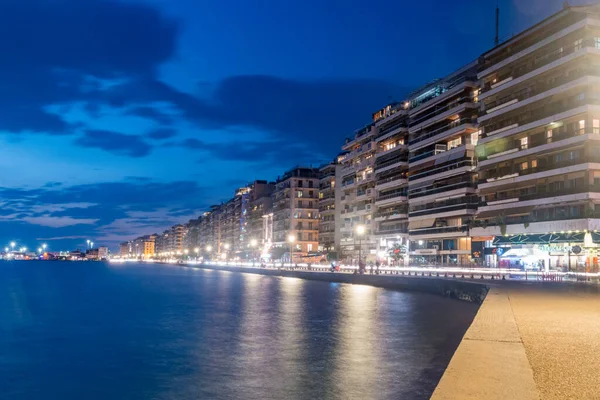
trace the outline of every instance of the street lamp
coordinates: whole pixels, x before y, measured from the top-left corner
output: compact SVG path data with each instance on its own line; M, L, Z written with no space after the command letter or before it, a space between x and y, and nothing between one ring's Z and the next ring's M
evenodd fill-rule
M186 257L187 260L189 251L188 249L184 249L184 253Z
M10 244L10 245L12 249L13 251L14 249L16 245L16 244L13 240Z
M93 248L94 243L92 242L90 242L90 249L94 249Z
M362 257L362 237L365 233L366 229L364 225L361 224L356 227L356 233L359 239L359 258L358 262L359 264L359 268L360 268Z
M8 247L5 247L5 252L8 253L9 249Z
M90 245L90 241L91 242L89 239L85 241L87 242L87 246L89 249Z
M290 244L290 264L293 265L293 246L295 242L296 238L293 234L291 234L288 236L288 240Z
M45 251L47 247L47 244L43 243L45 244L42 244L42 249Z
M41 254L42 252L42 248L38 248L38 254Z
M200 248L196 247L195 246L194 251L196 255L196 260L198 259L199 249Z

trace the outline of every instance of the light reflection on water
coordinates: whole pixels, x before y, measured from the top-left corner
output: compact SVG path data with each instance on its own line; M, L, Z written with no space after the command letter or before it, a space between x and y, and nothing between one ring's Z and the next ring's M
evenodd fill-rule
M29 263L0 263L0 392L4 399L56 398L61 399L147 399L395 399L428 398L476 310L472 305L429 295L390 291L366 286L304 281L299 279L198 270L173 266L137 265L115 268L98 263Z

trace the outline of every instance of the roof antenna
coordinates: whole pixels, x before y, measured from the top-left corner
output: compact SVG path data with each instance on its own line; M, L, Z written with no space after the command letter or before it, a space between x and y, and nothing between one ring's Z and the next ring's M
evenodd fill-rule
M496 22L495 29L496 27L495 34L495 46L498 46L499 44L499 15L500 11L498 3L498 0L497 1L496 12L495 16Z

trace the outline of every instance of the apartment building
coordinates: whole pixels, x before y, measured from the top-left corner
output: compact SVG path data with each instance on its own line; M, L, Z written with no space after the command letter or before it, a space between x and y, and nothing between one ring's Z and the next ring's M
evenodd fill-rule
M292 246L295 252L306 254L318 251L319 221L318 199L319 193L319 169L310 167L295 167L286 173L276 181L275 189L273 195L273 246L287 248L291 245L289 241L291 235L294 239Z
M596 232L600 225L600 5L579 7L566 6L563 10L484 54L478 75L482 82L480 127L482 136L477 146L479 161L479 195L482 202L472 234L505 253L510 252L511 257L486 256L486 263L494 265L512 263L545 269L579 269L597 265L597 244L600 238Z
M374 211L373 215L374 235L377 242L377 250L380 258L386 258L390 248L397 244L406 244L408 240L408 199L407 195L408 183L408 102L390 104L372 115L377 131L374 139L376 148L374 170Z
M124 242L120 243L119 252L120 257L129 257L129 256L132 252L132 242L130 241L126 241L128 242Z
M339 167L336 179L340 186L339 221L338 225L341 234L340 241L340 257L357 261L360 252L365 257L376 252L377 243L373 234L375 228L372 217L374 209L373 202L375 195L375 176L374 172L376 147L375 137L377 130L375 123L371 123L355 132L354 137L346 140L346 143L342 146L343 154L338 157ZM365 234L358 239L356 230L357 226L365 226Z
M469 227L478 207L475 147L478 140L477 122L479 103L479 84L477 76L477 62L472 62L443 79L437 80L410 94L409 127L409 172L408 181L410 252L412 262L457 263L470 263L471 247Z
M327 253L337 251L339 244L339 237L336 238L335 211L335 193L336 189L335 180L337 164L333 162L322 166L319 170L319 198L318 200L319 212L321 219L319 225L319 250Z
M264 253L268 252L272 244L272 225L265 223L270 214L272 222L272 195L275 188L275 183L262 180L257 180L251 186L252 188L248 202L248 207L246 217L247 230L246 234L248 238L246 245L250 247L250 252L254 254L256 252Z

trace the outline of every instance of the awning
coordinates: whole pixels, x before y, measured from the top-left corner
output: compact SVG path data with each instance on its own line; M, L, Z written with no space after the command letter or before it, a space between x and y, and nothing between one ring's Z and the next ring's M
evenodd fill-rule
M460 158L464 157L466 153L466 148L462 148L464 149L462 151L458 151L450 155L448 161L451 161Z
M435 223L436 219L434 218L427 218L429 219L425 219L414 221L410 221L408 225L408 229L411 230L426 228L432 227Z
M426 169L435 165L435 161L433 160L422 164L416 165L418 166L413 166L413 168L409 168L409 171L412 173Z
M435 160L435 164L433 165L438 165L447 162L451 156L449 153L448 155L446 151L443 156Z
M476 215L476 219L485 219L494 217L502 215L509 216L516 216L529 215L535 206L520 206L522 207L507 208L495 210L484 211ZM515 203L507 203L507 205L513 204Z

